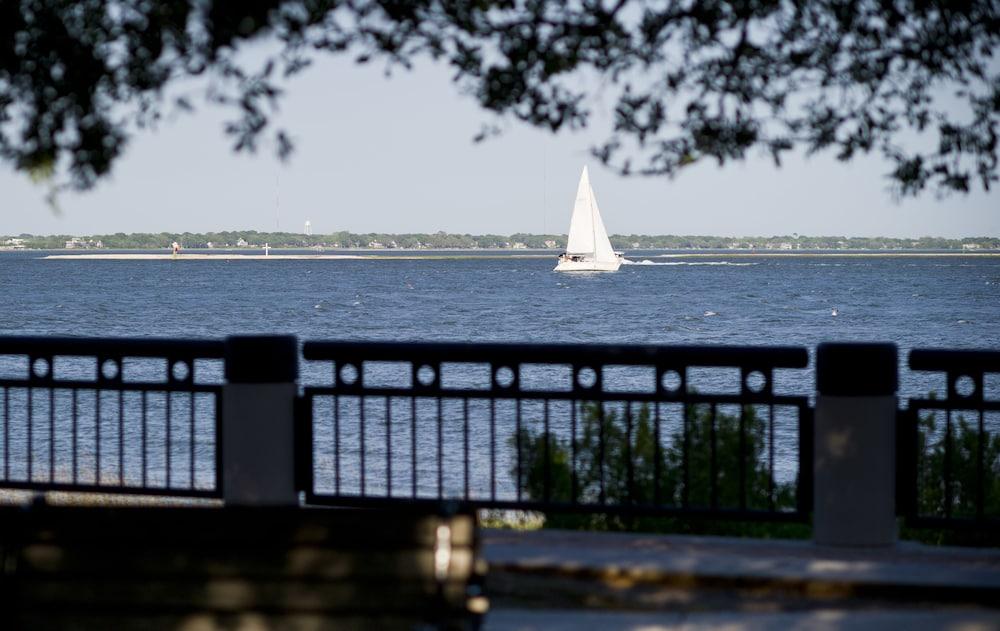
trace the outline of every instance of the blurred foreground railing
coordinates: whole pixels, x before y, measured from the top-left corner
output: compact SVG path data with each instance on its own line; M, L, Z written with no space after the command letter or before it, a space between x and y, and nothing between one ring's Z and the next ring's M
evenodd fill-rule
M1000 399L988 395L989 376L1000 377L1000 351L963 351L935 349L911 351L908 364L912 370L942 373L946 381L943 397L934 396L909 398L907 410L900 413L899 432L899 512L906 517L907 524L916 527L1000 529Z
M225 346L222 341L155 340L151 339L18 338L0 337L0 460L0 486L20 489L156 494L202 497L222 496L217 464L221 459L219 436L221 376L220 366ZM201 372L213 372L217 375L215 383L201 379Z
M470 507L656 515L696 515L739 519L807 520L811 504L811 458L810 411L807 397L775 394L774 369L804 369L809 355L803 347L736 347L364 343L306 342L302 354L309 362L328 362L329 384L304 388L304 430L309 433L305 485L307 502L371 506L398 501L435 502L446 500ZM708 372L717 389L700 391L691 386L693 371ZM718 392L718 369L729 369L729 391ZM776 450L786 467L778 472Z
M995 389L1000 373L1000 353L993 351L912 350L909 368L945 378L944 396L911 397L900 409L898 352L894 344L822 344L816 349L813 388L806 348L329 342L300 342L290 335L210 341L0 337L0 488L212 497L231 505L425 506L445 510L491 508L614 515L625 520L638 516L812 522L815 540L833 545L888 545L895 541L898 515L910 526L997 532L1000 518L1000 405Z

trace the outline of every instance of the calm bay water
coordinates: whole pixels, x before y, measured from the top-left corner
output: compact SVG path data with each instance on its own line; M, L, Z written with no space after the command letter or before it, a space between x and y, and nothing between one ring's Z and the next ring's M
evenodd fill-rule
M552 273L553 259L480 258L418 260L160 261L42 260L38 253L0 253L1 334L216 337L233 333L286 332L305 338L412 340L653 343L814 344L826 340L892 340L904 348L920 346L989 347L1000 346L1000 259L951 256L854 258L762 255L740 258L666 258L651 254L630 254L630 259L658 264L626 265L617 274L569 275Z
M302 339L698 344L805 345L812 351L818 342L837 340L880 340L897 342L903 353L915 347L1000 348L1000 258L948 256L912 257L847 257L768 255L734 258L722 256L674 258L655 253L631 253L628 258L648 264L626 265L617 274L569 275L552 273L554 258L479 257L415 260L161 261L44 260L39 253L0 253L0 335L172 336L216 338L230 334L291 333ZM916 394L943 387L943 379L903 373L903 393ZM810 393L811 370L776 380L780 390ZM322 378L307 369L306 381Z

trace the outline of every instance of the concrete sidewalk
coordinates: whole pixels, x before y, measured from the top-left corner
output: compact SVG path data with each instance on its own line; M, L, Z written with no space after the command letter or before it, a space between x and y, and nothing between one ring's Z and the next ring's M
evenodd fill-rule
M536 610L513 609L493 611L485 620L483 631L578 631L585 629L596 631L698 631L709 630L744 631L995 631L1000 628L1000 612L985 610L891 610L883 611L825 610L803 612L759 613L706 613L694 614L659 612L652 613L564 610Z
M957 607L1000 607L1000 550L925 546L905 541L890 549L849 549L822 547L808 541L781 541L752 539L559 531L516 531L484 530L482 547L489 566L489 593L497 608L599 608L693 612L743 611L766 612L826 609Z

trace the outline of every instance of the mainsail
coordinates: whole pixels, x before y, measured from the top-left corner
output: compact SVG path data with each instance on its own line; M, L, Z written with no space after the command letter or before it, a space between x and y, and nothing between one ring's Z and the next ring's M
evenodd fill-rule
M613 250L600 214L596 198L590 184L588 170L585 166L581 175L571 220L566 251L568 255L584 256L598 263L610 263L616 261L616 256Z

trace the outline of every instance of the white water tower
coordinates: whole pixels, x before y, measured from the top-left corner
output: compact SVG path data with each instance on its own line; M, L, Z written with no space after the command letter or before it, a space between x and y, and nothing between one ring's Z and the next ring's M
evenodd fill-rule
M305 221L304 228L304 234L308 236L312 236L312 227L311 223L308 219Z

